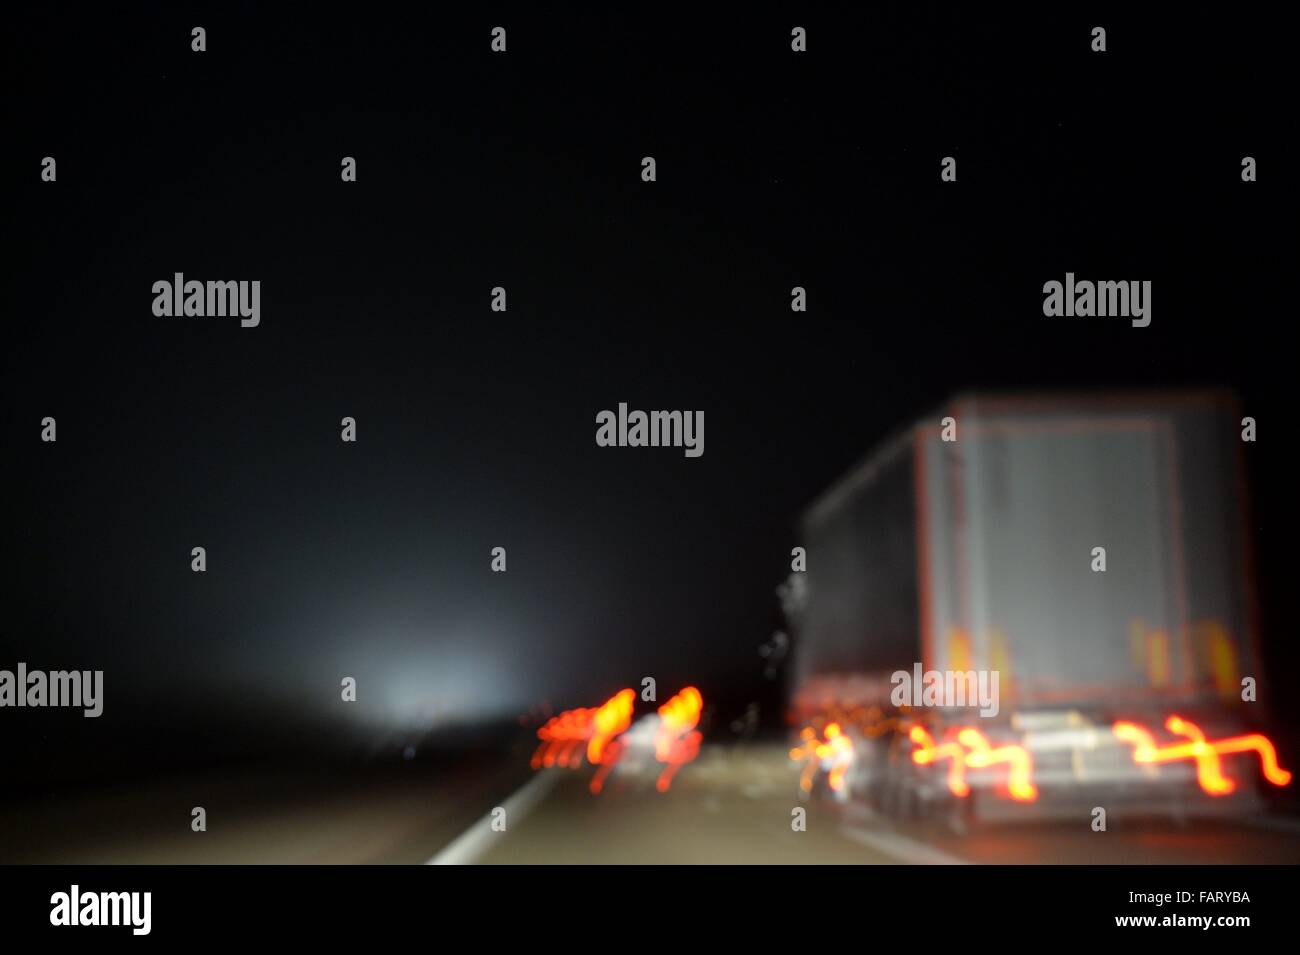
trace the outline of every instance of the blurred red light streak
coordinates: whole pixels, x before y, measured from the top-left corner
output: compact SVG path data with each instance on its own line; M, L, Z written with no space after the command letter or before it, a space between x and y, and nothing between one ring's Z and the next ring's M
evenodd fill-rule
M681 767L695 759L698 754L702 736L697 729L702 709L702 696L697 688L688 686L659 707L660 725L655 738L655 756L658 761L667 764L656 782L656 788L661 792L665 792L670 788L673 777Z
M1278 786L1288 785L1293 775L1278 765L1275 748L1269 739L1261 734L1248 734L1209 742L1198 726L1176 715L1171 715L1165 722L1166 729L1173 734L1186 737L1190 742L1158 746L1151 731L1135 723L1124 721L1116 722L1112 728L1114 735L1120 740L1134 744L1133 759L1140 766L1189 759L1196 760L1198 783L1206 793L1217 796L1231 794L1237 785L1222 774L1220 755L1254 751L1259 755L1262 773L1269 782Z

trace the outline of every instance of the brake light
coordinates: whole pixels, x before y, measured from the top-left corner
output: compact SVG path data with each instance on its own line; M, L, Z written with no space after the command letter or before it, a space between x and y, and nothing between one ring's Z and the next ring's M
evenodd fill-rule
M804 728L801 732L802 743L790 750L789 755L792 760L805 762L800 777L800 789L804 792L811 792L814 780L819 770L825 769L831 791L838 793L844 791L847 781L847 775L854 759L855 749L851 738L846 734L838 721L831 721L825 726L822 737L810 726Z
M702 736L696 728L702 711L702 696L696 687L688 686L659 707L660 725L655 738L655 759L667 764L656 782L656 788L661 792L665 792L670 788L672 779L680 767L693 760L698 754Z
M830 723L825 730L825 741L816 747L816 754L820 759L829 763L828 783L832 791L839 793L844 789L846 776L852 761L854 751L851 739L843 733L842 729L838 723Z
M1133 756L1135 763L1145 765L1189 759L1196 760L1198 784L1210 795L1227 795L1235 790L1236 784L1222 774L1220 755L1253 751L1258 754L1263 775L1272 785L1283 786L1288 785L1293 775L1279 766L1273 744L1263 734L1249 734L1209 742L1198 726L1176 715L1171 715L1165 722L1166 730L1176 735L1185 737L1190 741L1159 746L1149 730L1135 723L1124 721L1116 722L1112 727L1114 735L1122 741L1134 744Z
M814 779L819 767L819 761L816 754L817 749L821 742L817 733L811 726L805 726L800 733L801 744L789 750L789 756L792 761L804 763L800 776L800 790L806 793L811 791Z
M965 779L965 769L970 768L984 768L1003 763L1008 765L1007 793L1016 801L1029 802L1037 798L1038 792L1032 781L1032 760L1027 750L1011 743L993 748L981 732L971 727L962 727L948 735L956 737L939 745L923 727L914 726L908 736L916 747L912 754L913 761L919 765L926 765L945 759L949 759L948 786L952 794L962 797L969 795L970 789Z
M596 710L592 719L593 729L587 748L587 760L594 765L601 763L607 746L612 739L627 730L630 726L635 696L634 690L626 687Z
M1025 748L1014 744L991 747L983 735L973 728L964 728L958 734L958 740L970 750L966 757L966 765L972 768L981 768L1001 763L1008 763L1008 792L1014 800L1025 802L1035 801L1038 793L1032 782L1032 760Z
M626 687L599 707L567 710L549 719L537 732L540 742L530 762L534 769L556 766L575 768L581 766L584 749L588 761L595 765L602 765L607 758L616 758L616 753L608 752L611 742L629 727L635 695L632 689Z
M936 743L932 736L921 726L913 726L908 736L916 747L912 754L913 761L919 765L927 765L943 759L950 760L948 775L948 787L953 794L965 798L970 792L969 786L965 781L965 752L962 746L955 742Z

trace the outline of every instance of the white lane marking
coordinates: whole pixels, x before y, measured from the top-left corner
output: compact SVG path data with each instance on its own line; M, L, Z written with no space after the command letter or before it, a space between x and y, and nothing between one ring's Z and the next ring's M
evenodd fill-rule
M888 855L902 862L910 864L947 865L968 865L968 861L908 837L878 830L868 830L843 825L840 832L847 838Z
M425 865L461 865L473 863L490 849L494 840L503 836L552 790L562 774L561 770L550 769L537 772L534 777L508 797L499 807L504 808L508 830L504 832L492 831L492 812L488 813L427 861Z

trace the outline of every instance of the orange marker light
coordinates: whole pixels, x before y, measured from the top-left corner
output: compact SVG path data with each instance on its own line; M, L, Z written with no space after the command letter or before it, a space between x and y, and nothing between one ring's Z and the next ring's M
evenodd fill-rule
M799 785L802 792L811 792L817 773L823 769L827 772L828 784L833 792L839 793L845 790L848 772L851 767L855 752L852 740L844 731L839 722L833 721L827 724L821 737L812 726L805 726L800 732L801 743L788 752L792 761L803 762Z
M846 776L852 762L854 751L851 739L843 733L842 729L838 723L832 722L824 729L825 741L815 747L814 752L818 759L828 766L828 783L832 791L838 793L844 789Z
M592 783L592 792L599 792L604 779L621 753L621 747L617 745L617 737L629 728L635 697L633 689L625 688L598 707L567 710L549 719L537 732L540 743L530 760L533 769L557 766L576 769L581 766L584 753L589 763L600 767Z
M966 766L973 768L981 768L1005 762L1009 765L1007 789L1013 800L1024 802L1035 801L1039 792L1032 782L1032 760L1027 750L1018 745L1009 744L992 748L982 734L973 728L964 728L958 734L958 740L971 751L966 756Z
M632 689L625 688L600 707L593 716L593 733L587 747L587 759L598 768L589 784L591 794L598 794L603 790L604 781L617 763L623 751L622 742L616 738L629 728L636 695Z
M970 726L948 731L950 739L939 745L923 727L913 726L908 736L916 747L912 753L912 760L919 765L928 765L944 759L950 760L948 775L948 787L953 794L963 798L969 795L970 789L965 777L966 768L984 768L1003 763L1009 764L1007 792L1015 801L1028 802L1036 800L1038 791L1032 780L1032 759L1027 750L1018 745L1010 744L992 747L982 733Z
M801 730L800 737L802 741L800 745L791 749L789 755L791 760L804 763L800 776L800 790L806 793L811 792L814 780L820 764L817 754L817 749L821 742L816 731L811 726L806 726Z
M656 760L667 764L656 782L656 788L661 792L665 792L670 788L672 779L680 767L696 758L703 737L697 728L702 709L702 696L696 687L688 686L659 707L660 725L657 731L654 744Z
M1273 743L1261 734L1249 734L1210 742L1198 726L1176 715L1171 715L1164 724L1170 733L1186 737L1190 742L1159 746L1151 732L1137 724L1125 721L1116 722L1111 729L1119 740L1134 744L1133 759L1138 764L1155 764L1187 759L1196 760L1198 784L1210 795L1228 795L1236 789L1235 783L1222 774L1220 755L1252 751L1258 753L1263 774L1270 783L1281 787L1290 783L1293 774L1279 767Z
M913 761L919 765L928 765L943 759L949 759L948 786L953 794L963 798L969 795L969 786L965 781L965 750L958 744L952 741L936 746L935 739L921 726L912 726L909 737L917 748L912 753Z
M594 765L600 764L606 747L611 740L629 728L636 694L631 688L625 688L597 709L592 717L593 729L587 748L587 759Z

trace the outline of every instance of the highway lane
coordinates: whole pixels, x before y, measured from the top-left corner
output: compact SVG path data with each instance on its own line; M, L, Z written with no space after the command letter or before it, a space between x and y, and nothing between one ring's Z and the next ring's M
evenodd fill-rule
M601 796L592 796L585 787L591 771L549 770L559 778L522 818L508 818L505 832L492 832L484 820L476 824L487 831L475 861L491 864L558 862L635 863L953 864L969 863L1198 864L1300 862L1300 822L1269 817L1254 824L1192 821L1182 825L1163 820L1134 820L1105 833L1059 823L985 826L960 835L941 825L910 825L883 818L862 808L798 794L794 769L779 746L705 746L698 760L682 769L668 794L654 791L654 768L614 773ZM807 810L805 830L792 829L792 810L802 805Z
M681 770L668 793L657 792L654 785L659 767L654 763L637 772L615 770L600 796L591 795L586 785L591 771L548 770L561 776L551 792L522 819L509 820L506 832L494 833L479 861L485 863L803 863L889 862L887 857L843 838L834 815L809 806L806 831L792 829L792 810L798 807L796 777L781 754L766 748L704 747L698 759Z
M433 859L488 863L810 863L852 864L1015 863L1300 863L1300 822L1271 816L1246 824L1131 820L1104 833L1059 824L983 827L959 835L941 826L905 824L797 791L797 772L779 744L705 745L697 759L681 769L668 793L655 791L659 763L630 760L610 777L601 796L588 792L591 767L530 772L525 748L432 766L416 761L315 770L240 771L88 791L78 796L0 807L0 862L134 863L422 863ZM202 805L208 812L207 832L191 831L191 807ZM506 808L504 832L492 829L493 808ZM806 808L805 830L792 828L792 810Z

